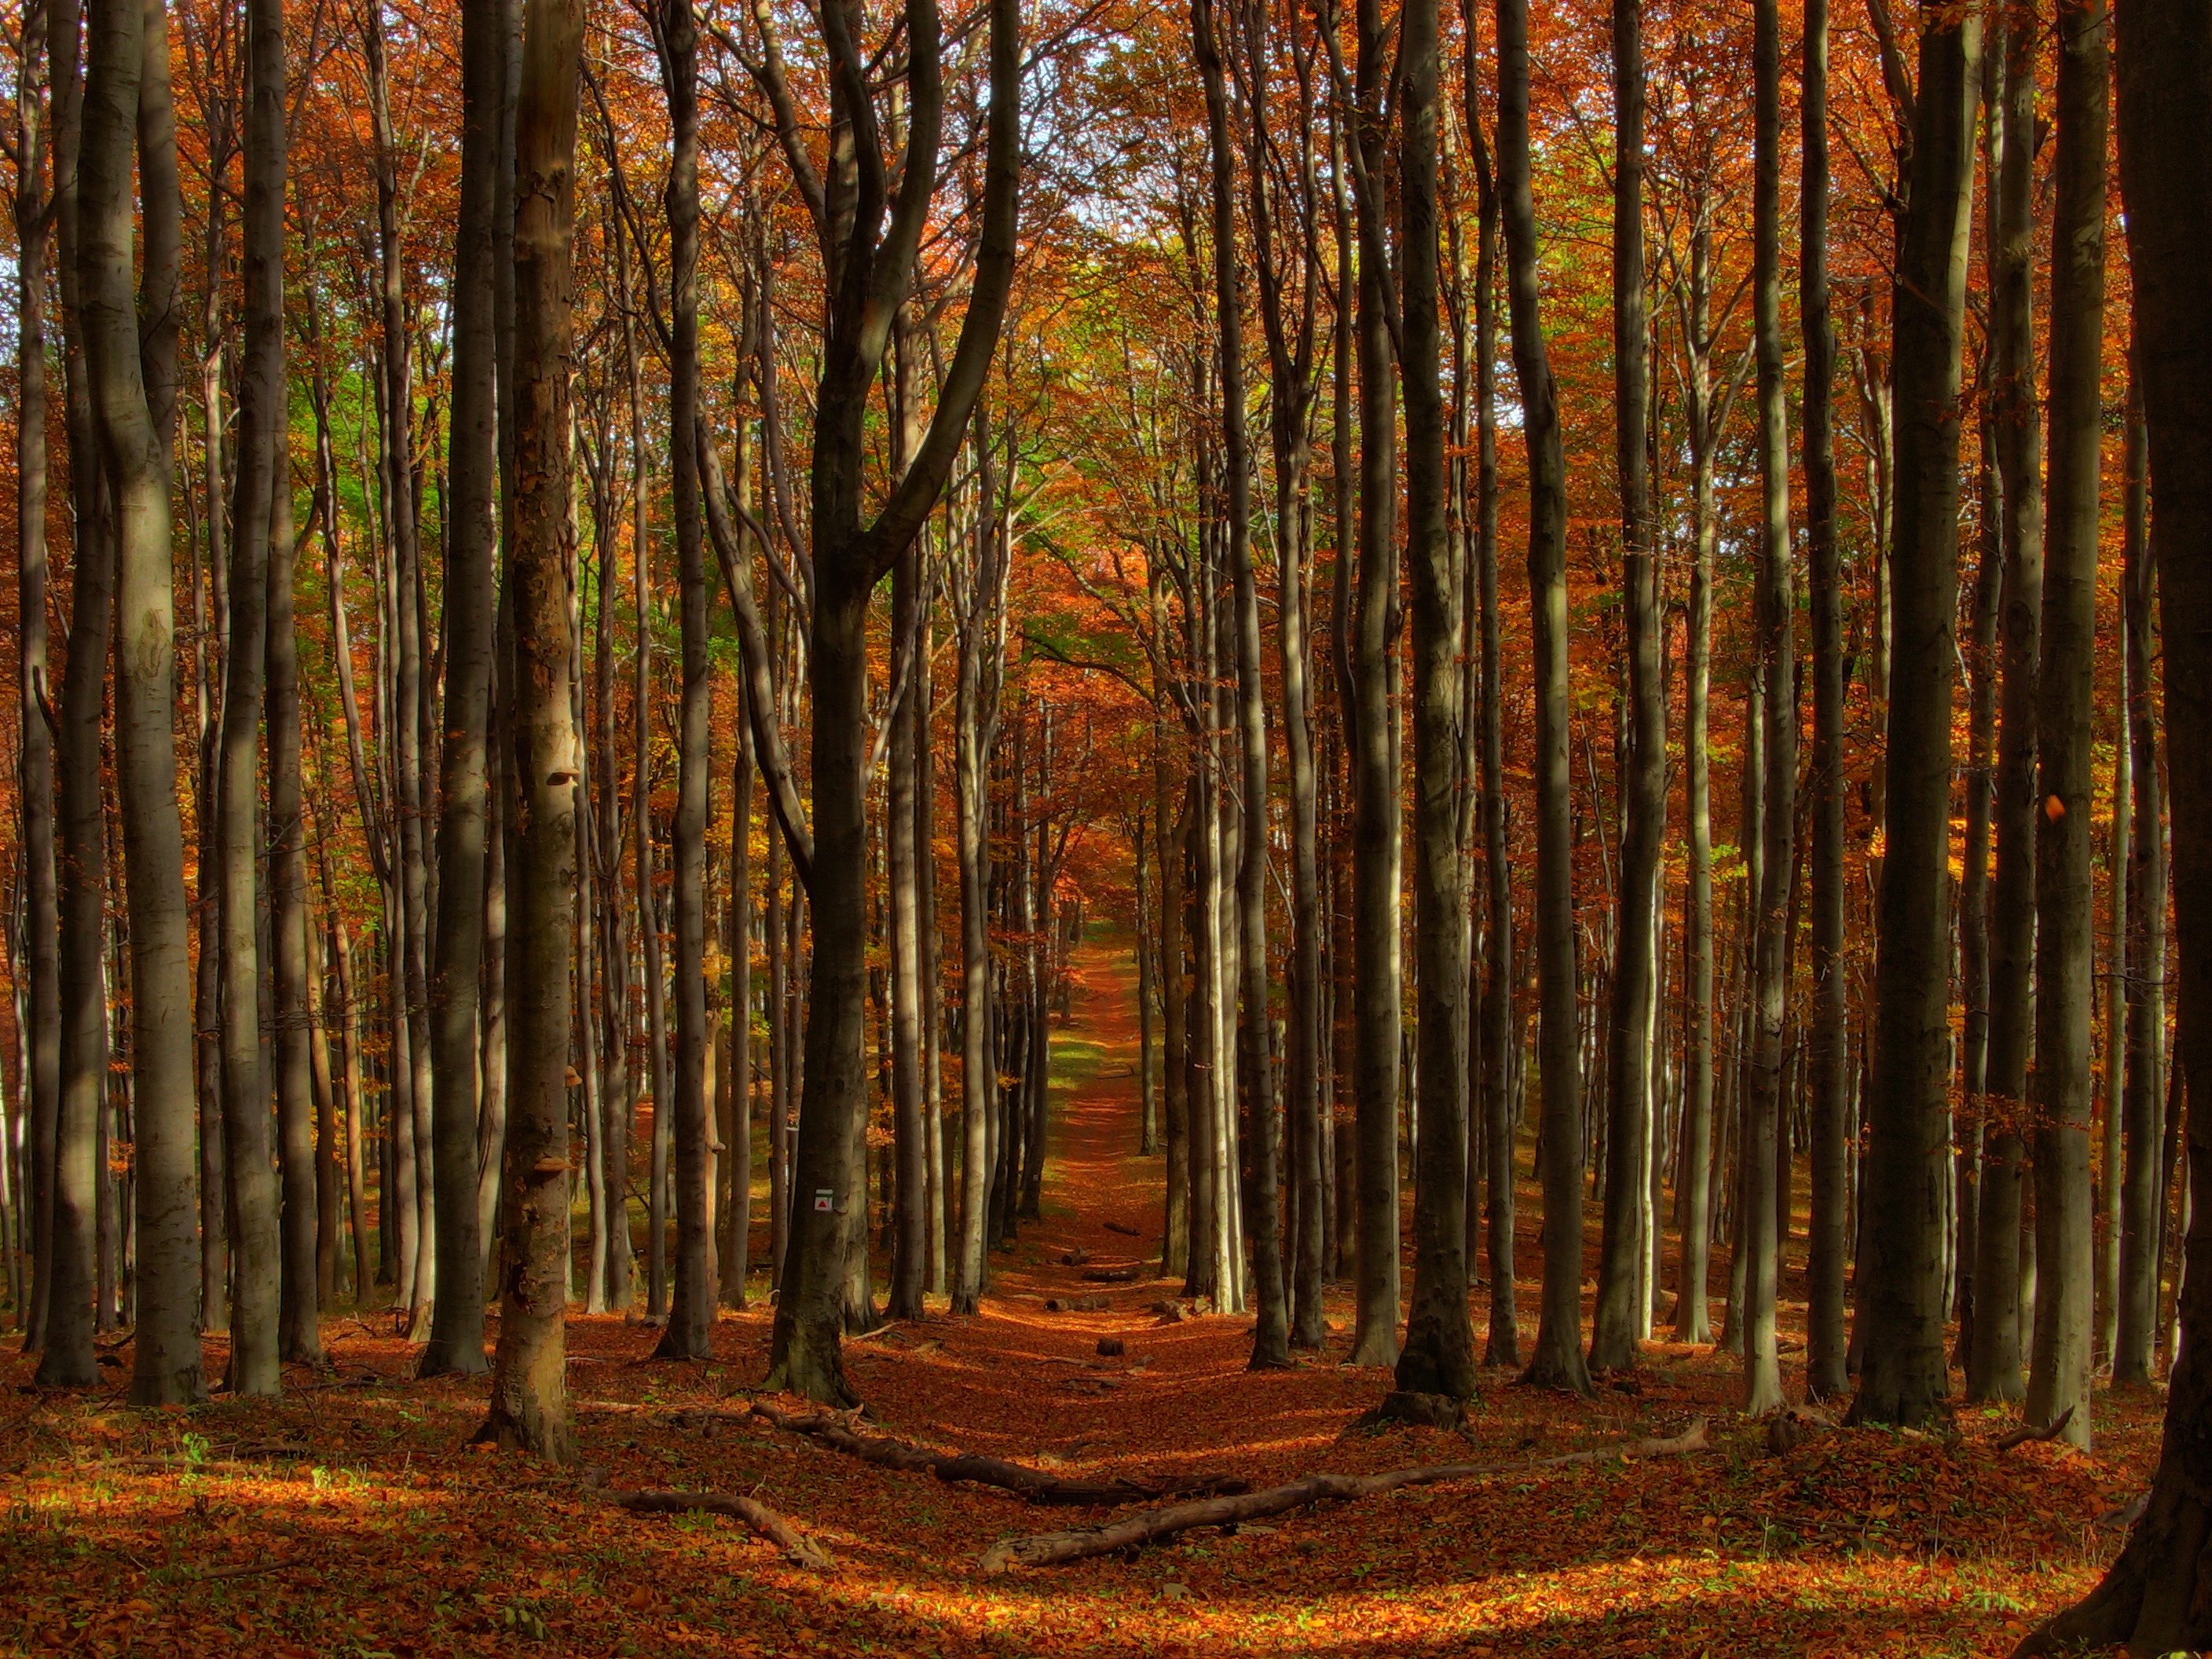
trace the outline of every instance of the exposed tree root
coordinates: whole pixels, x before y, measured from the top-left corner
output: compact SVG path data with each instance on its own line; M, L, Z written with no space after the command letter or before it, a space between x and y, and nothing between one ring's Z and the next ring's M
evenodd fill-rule
M979 1570L993 1575L1012 1565L1036 1566L1060 1564L1156 1542L1195 1528L1211 1526L1230 1528L1327 1500L1350 1501L1411 1486L1435 1484L1606 1461L1692 1453L1707 1448L1705 1420L1700 1418L1679 1436L1574 1453L1532 1462L1520 1461L1483 1465L1449 1465L1409 1468L1364 1476L1318 1474L1285 1486L1139 1512L1097 1528L1028 1535L998 1541L980 1558Z
M619 1494L615 1500L623 1509L640 1513L674 1513L704 1511L732 1516L743 1521L753 1533L778 1547L793 1565L809 1571L835 1572L835 1562L822 1547L796 1530L781 1514L757 1500L741 1494L708 1492L641 1491Z
M1225 1475L1212 1474L1144 1482L1121 1477L1107 1481L1069 1480L1016 1463L980 1455L938 1452L894 1439L856 1433L849 1415L828 1413L788 1413L757 1402L751 1411L778 1428L808 1437L846 1455L880 1467L931 1473L942 1481L981 1483L1010 1492L1033 1504L1056 1505L1109 1505L1156 1501L1169 1497L1236 1493L1249 1491L1249 1483Z
M2051 1424L2043 1427L2023 1425L2007 1432L1995 1442L1995 1449L2000 1453L2025 1443L2050 1442L2062 1434L2075 1413L2075 1407L2069 1406Z

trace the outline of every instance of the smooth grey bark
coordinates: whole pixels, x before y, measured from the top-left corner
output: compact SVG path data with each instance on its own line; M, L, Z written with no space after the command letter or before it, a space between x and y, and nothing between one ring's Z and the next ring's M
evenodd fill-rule
M2000 19L2006 30L2001 70L1992 70L2002 123L1991 236L1991 414L2001 490L2004 565L1999 623L2000 720L1992 800L1995 862L1990 909L1989 1038L1984 1084L1984 1148L1979 1183L1973 1337L1967 1364L1967 1395L1975 1401L2021 1398L2025 1343L2021 1250L2029 1121L2028 1080L2035 1034L2036 871L2036 690L2044 565L2042 447L2037 409L2033 289L2037 30Z
M36 1347L42 1340L50 1273L57 1103L60 1075L58 921L55 854L55 759L48 650L46 515L48 502L47 387L46 302L48 251L56 199L44 176L50 137L47 0L26 0L21 13L15 114L17 348L15 414L18 595L20 878L22 890L21 1063L28 1119L21 1166L24 1180L14 1196L17 1231L32 1253L30 1291L22 1306L26 1347Z
M1763 844L1752 943L1751 1048L1744 1102L1743 1164L1745 1296L1741 1318L1747 1415L1760 1416L1783 1406L1775 1315L1786 1193L1780 1183L1789 1167L1782 1144L1789 963L1799 720L1780 270L1781 29L1777 0L1754 0L1753 316L1761 515L1756 632L1758 654L1765 678Z
M230 632L222 744L220 837L225 1137L233 1237L231 1390L238 1394L276 1394L279 1389L279 1222L268 1091L260 1040L257 868L261 832L258 791L267 628L267 579L275 495L279 485L279 450L287 425L283 306L283 196L286 172L286 75L282 0L257 0L247 14L248 78L243 234L245 344L241 357L229 580Z
M526 0L516 125L514 468L506 581L514 641L508 716L511 869L509 1115L505 1150L501 1317L485 1436L552 1462L572 1462L576 1453L567 1401L563 1321L568 1277L569 981L578 764L568 684L572 651L567 549L570 532L569 395L576 109L583 30L581 0Z
M669 1118L674 1145L678 1232L671 1318L655 1353L668 1359L709 1357L715 1304L711 1246L712 1151L706 1085L708 1036L705 970L706 843L709 805L711 686L708 662L708 599L696 434L699 420L697 27L691 0L664 0L653 23L672 123L672 153L665 198L670 232L670 341L672 518L678 551L681 643L678 803L672 835L676 1015L674 1097ZM664 1118L664 1097L656 1095L655 1130Z
M1356 319L1359 416L1358 593L1351 629L1353 698L1348 736L1352 779L1353 1014L1358 1254L1352 1364L1393 1365L1398 1357L1400 1301L1399 1139L1403 991L1401 947L1401 795L1395 734L1399 708L1391 693L1392 647L1401 627L1395 525L1398 488L1390 313L1396 308L1385 243L1382 179L1389 155L1383 106L1394 52L1378 0L1361 0L1357 8L1358 52L1352 123L1346 153L1354 165L1358 258Z
M2124 0L2116 9L2119 162L2154 508L2167 731L2196 738L2212 717L2212 105L2202 94L2212 70L2212 15L2203 8ZM2179 1292L2183 1340L2171 1383L2160 1458L2144 1513L2103 1580L2084 1600L2024 1638L2020 1655L2124 1647L2138 1656L2200 1649L2212 1642L2212 1607L2203 1595L2212 1518L2205 1497L2212 1469L2204 1426L2212 1413L2212 1273L2189 1271ZM2175 922L2181 963L2179 1036L2182 1067L2197 1078L2212 1074L2212 768L2201 742L2171 746ZM2212 1126L2192 1112L2187 1131L2191 1185L2201 1194L2212 1179ZM2212 1205L2194 1205L2186 1249L2199 1266L2212 1242ZM2057 13L2062 39L2099 26L2100 14L2068 1Z
M2127 1019L2123 1134L2124 1170L2121 1216L2118 1327L2113 1353L2113 1385L2144 1385L2152 1380L2158 1319L2158 1273L2164 1224L2163 1169L2167 881L2162 781L2154 686L2154 557L2150 542L2149 459L2139 370L2131 361L2127 434L2124 599L2130 781L2133 793L2128 862L2126 988Z
M1439 24L1437 0L1408 0L1401 15L1400 269L1407 453L1407 562L1411 575L1414 748L1414 896L1419 1131L1416 1145L1413 1298L1395 1375L1398 1389L1467 1399L1474 1393L1475 1369L1467 1252L1468 1037L1465 863L1460 837L1462 585L1448 523L1447 417L1440 380Z
M1843 579L1836 517L1833 401L1836 347L1828 293L1828 0L1808 0L1804 15L1801 88L1800 313L1805 353L1802 447L1813 675L1814 737L1808 787L1812 795L1809 865L1813 1000L1806 1056L1811 1104L1811 1215L1807 1276L1808 1321L1807 1389L1814 1400L1838 1397L1848 1392L1844 1311L1849 1235L1848 969L1845 961L1845 677Z
M1498 145L1513 353L1520 390L1530 490L1528 568L1534 637L1538 863L1536 909L1541 1170L1544 1194L1544 1268L1539 1331L1527 1378L1530 1382L1588 1395L1590 1385L1581 1342L1583 1124L1573 904L1565 561L1566 473L1557 393L1540 318L1536 219L1530 179L1529 61L1527 0L1496 0L1499 86Z
M114 511L118 627L116 759L124 830L132 996L132 1091L138 1273L137 1343L130 1399L139 1407L193 1403L205 1397L198 1342L191 1000L181 823L175 799L174 641L167 430L174 402L174 307L179 223L173 129L167 116L166 18L145 0L103 0L87 17L88 64L77 179L80 194L79 293L93 417ZM143 139L146 264L142 298L155 302L143 334L133 292L133 136Z
M378 289L382 383L381 473L390 538L392 595L390 720L397 807L398 956L395 1021L404 1025L405 1095L408 1115L404 1144L411 1150L411 1190L415 1245L411 1264L403 1262L399 1288L410 1340L427 1341L433 1323L438 1267L434 1085L428 1000L429 902L422 753L425 690L418 479L414 457L414 386L400 224L399 143L391 119L383 13L374 7L362 14L377 191L379 269ZM402 1217L402 1255L405 1257L409 1218Z
M276 1026L273 1045L280 1188L280 1246L282 1259L277 1335L280 1358L286 1362L321 1363L318 1241L322 1216L317 1176L315 1096L307 930L308 927L298 653L294 614L296 553L288 449L272 467L265 653L269 817L268 891L270 1006Z
M1622 622L1627 664L1628 729L1622 749L1623 820L1608 1030L1607 1111L1602 1243L1589 1363L1592 1370L1633 1370L1650 1314L1639 1297L1646 1256L1647 1160L1650 1156L1654 1056L1650 1031L1656 995L1656 924L1666 823L1666 688L1662 674L1656 528L1652 520L1648 447L1650 341L1645 298L1644 185L1645 94L1640 0L1615 0L1611 21L1614 111L1613 295L1616 469L1620 511Z
M106 866L100 783L100 729L115 582L113 532L85 361L78 179L84 92L78 66L79 12L65 3L53 19L54 65L56 222L76 544L71 575L70 647L56 731L59 1026L59 1079L51 1146L52 1170L46 1235L39 1240L46 1291L37 1380L43 1386L88 1388L97 1380L94 1352L95 1213L100 1178L96 1126L108 1060L106 1000L101 975L103 880Z
M1875 1002L1860 1284L1865 1345L1854 1421L1925 1423L1948 1392L1943 1341L1942 1197L1949 1179L1950 975L1948 872L1957 560L1959 393L1980 19L1930 4L1923 6L1912 131L1912 178L1899 267L1893 288L1894 499L1885 855L1877 907Z
M920 928L920 866L927 851L917 835L918 772L927 745L927 709L916 683L923 613L927 602L924 544L918 539L893 565L892 633L896 703L891 708L884 834L891 1014L891 1092L894 1121L894 1248L888 1312L891 1319L920 1319L929 1273L929 1161L924 1119L922 947ZM902 472L915 438L915 334L902 313L894 328L892 457L893 471Z
M2027 1413L2034 1423L2065 1422L2064 1438L2081 1448L2090 1444L2094 1279L2090 1153L2093 1017L2096 995L2093 836L2096 614L2102 431L2101 392L2110 68L2107 21L2102 10L2062 14L2058 46L2049 396L2049 521L2038 682L2037 1024L2033 1091L2038 1285Z
M448 441L443 619L445 684L436 856L439 880L431 981L432 1103L438 1256L445 1280L416 1375L476 1374L485 1370L483 1258L477 1140L483 1049L482 988L490 799L488 761L494 672L498 527L495 519L498 423L492 229L506 94L506 32L501 0L467 0L461 15L462 127L459 218L455 222L452 408Z

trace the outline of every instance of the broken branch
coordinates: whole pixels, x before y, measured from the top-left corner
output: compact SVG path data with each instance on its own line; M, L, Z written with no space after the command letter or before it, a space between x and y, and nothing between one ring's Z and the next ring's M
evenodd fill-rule
M636 1513L675 1513L702 1511L727 1515L741 1520L757 1535L777 1546L793 1565L809 1571L829 1572L836 1571L833 1560L819 1546L796 1530L781 1514L757 1500L741 1494L713 1492L642 1491L620 1494L616 1500L620 1507Z

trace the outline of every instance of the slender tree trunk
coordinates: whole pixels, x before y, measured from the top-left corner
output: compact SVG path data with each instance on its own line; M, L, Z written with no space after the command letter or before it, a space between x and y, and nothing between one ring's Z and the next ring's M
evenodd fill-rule
M181 824L175 798L173 606L167 437L174 400L174 307L180 213L167 98L166 17L145 0L103 0L87 17L88 66L76 176L81 201L77 285L93 422L114 509L116 606L121 620L117 668L117 764L125 836L132 998L132 1102L139 1279L131 1403L142 1407L193 1403L204 1398L198 1331L191 1002ZM155 304L143 338L133 290L133 131L140 137L145 242L142 297ZM72 665L88 643L81 608L72 641ZM97 655L89 665L96 684L103 664Z
M1811 1215L1808 1273L1808 1390L1815 1400L1846 1394L1844 1304L1849 1238L1847 980L1844 886L1845 692L1843 582L1836 520L1832 413L1835 350L1828 288L1828 0L1809 0L1805 11L1801 90L1800 313L1805 346L1803 453L1814 679L1810 883L1814 1000L1807 1056L1811 1096Z
M1395 1376L1399 1389L1469 1399L1476 1383L1466 1243L1468 1028L1464 861L1459 835L1461 664L1463 649L1462 587L1448 528L1447 418L1440 381L1438 135L1439 27L1437 0L1411 0L1401 13L1401 283L1407 443L1407 561L1412 578L1415 762L1415 939L1420 1118L1417 1149L1414 1292Z
M1555 386L1540 316L1536 221L1530 179L1529 67L1527 0L1497 0L1499 104L1498 145L1513 351L1520 388L1530 490L1528 564L1534 639L1536 731L1533 767L1537 787L1538 890L1535 904L1540 997L1540 1163L1544 1193L1544 1272L1539 1334L1528 1377L1531 1382L1588 1394L1590 1386L1581 1344L1583 1122L1576 1002L1577 985L1573 911L1565 555L1566 517L1565 462Z
M48 653L46 512L48 504L47 378L45 309L52 198L42 179L47 149L48 0L27 0L22 9L15 118L16 166L16 442L21 852L23 921L21 1061L28 1121L21 1158L25 1180L15 1194L16 1223L33 1254L30 1295L24 1319L27 1348L42 1341L52 1262L56 1110L60 1074L54 738ZM74 21L74 8L64 6L64 20ZM61 52L74 56L74 39Z
M2126 455L2124 623L2132 803L2129 857L2126 1073L2124 1109L2124 1190L2122 1202L2119 1324L2113 1357L2114 1385L2147 1384L2152 1380L2158 1313L2159 1273L2164 1224L2164 1084L2167 884L2160 759L2154 679L2154 559L2150 543L2149 459L2139 362L2131 360Z
M1613 292L1616 466L1621 511L1623 620L1628 662L1629 730L1623 756L1623 823L1615 957L1610 1012L1604 1233L1589 1365L1597 1371L1634 1368L1638 1333L1648 1327L1648 1304L1638 1294L1647 1249L1644 1229L1652 1091L1650 1027L1656 990L1656 921L1667 812L1664 683L1662 670L1657 546L1651 512L1648 453L1650 339L1645 309L1643 186L1644 84L1640 0L1614 0L1612 32L1615 113Z
M437 850L439 887L431 994L434 1157L443 1286L418 1375L476 1374L485 1369L477 1141L483 1045L481 993L490 800L488 761L494 672L497 533L493 508L497 465L496 337L494 315L492 225L506 90L505 31L501 0L470 0L462 13L463 147L460 212L455 228L453 410L449 445L444 603L445 698Z
M507 739L512 757L513 926L509 937L510 1102L506 1155L501 1314L486 1436L553 1462L574 1460L566 1392L563 1325L568 1275L569 962L578 769L568 683L572 648L566 546L570 532L568 445L576 102L584 21L579 0L526 0L515 145L516 428L507 585L514 639Z
M2105 14L2078 9L2062 14L2058 40L2056 216L2053 228L2049 458L2050 525L2038 683L2037 1018L2034 1108L2039 1281L2027 1413L2037 1423L2065 1421L2064 1437L2079 1447L2090 1444L2094 1286L2090 1152L2093 1011L2096 994L2093 848L2096 603L2102 431L2101 385L2110 62Z
M697 267L699 208L696 21L691 0L663 0L655 24L671 114L672 149L665 200L671 239L671 402L672 514L678 551L682 647L678 796L673 836L677 1042L673 1103L656 1094L656 1127L671 1104L676 1165L677 1251L671 1320L656 1352L663 1358L709 1358L714 1312L710 1232L710 1128L705 1091L708 1040L705 962L706 840L709 806L711 688L708 659L708 605L697 442L699 388Z
M1356 322L1360 428L1358 597L1351 623L1354 706L1350 743L1353 790L1353 981L1359 991L1353 1014L1358 1212L1357 1316L1352 1364L1393 1365L1398 1356L1400 1304L1399 1136L1402 982L1400 937L1401 810L1395 730L1399 711L1391 692L1392 645L1401 625L1395 523L1398 493L1392 350L1388 317L1393 308L1381 181L1389 155L1382 108L1393 51L1378 0L1360 0L1356 99L1349 149L1366 184L1355 191L1358 257Z
M1943 1343L1942 1194L1949 1181L1949 839L1957 556L1959 399L1968 220L1973 175L1972 120L1981 40L1978 17L1923 7L1913 129L1911 191L1893 295L1895 505L1892 558L1893 644L1887 720L1888 772L1875 981L1875 1011L1860 1292L1865 1327L1863 1365L1854 1419L1912 1425L1928 1420L1948 1390Z
M1755 8L1754 273L1753 277L1762 517L1757 647L1766 679L1762 858L1756 901L1750 1018L1753 1036L1745 1104L1744 1164L1746 1293L1743 1322L1746 1413L1760 1416L1783 1405L1776 1329L1776 1305L1782 1238L1778 1205L1786 1205L1786 1155L1781 1152L1784 1097L1783 1089L1798 726L1780 265L1780 26L1776 0L1759 0Z

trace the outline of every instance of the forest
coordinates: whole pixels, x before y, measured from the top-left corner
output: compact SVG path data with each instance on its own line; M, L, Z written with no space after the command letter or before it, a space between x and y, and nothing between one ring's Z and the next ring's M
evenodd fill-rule
M2189 1079L2212 1075L2212 755L2170 740L2212 728L2212 2L2156 0L0 0L13 353L0 363L0 647L15 669L0 750L0 1655L143 1653L2141 1655L2212 1650L2212 1118L2199 1137Z

